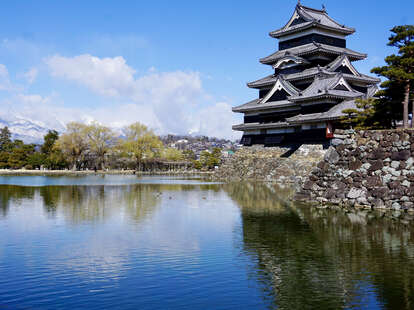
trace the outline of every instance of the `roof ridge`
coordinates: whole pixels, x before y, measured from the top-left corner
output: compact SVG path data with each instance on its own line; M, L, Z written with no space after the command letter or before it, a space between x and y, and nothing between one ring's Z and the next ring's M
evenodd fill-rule
M332 22L338 26L344 28L350 28L345 25L346 24L341 24L334 19L328 14L324 5L322 10L317 9L305 6L304 6L299 3L298 5L300 9L301 8L304 9L306 14L306 10L309 10L325 16L327 18ZM308 15L313 21L318 21L318 19Z
M302 8L306 10L315 11L313 12L322 13L326 13L326 10L324 9L321 10L313 8L306 6L303 5L299 2L297 5L297 7Z

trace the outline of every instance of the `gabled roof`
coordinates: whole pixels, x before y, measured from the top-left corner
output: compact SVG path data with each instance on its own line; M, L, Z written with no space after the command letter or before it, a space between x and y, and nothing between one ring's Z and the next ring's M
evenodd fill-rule
M338 76L339 73L329 71L332 69L326 69L327 67L313 67L305 70L301 72L281 75L286 81L293 82L291 81L309 80L314 79L316 75L321 74L327 76ZM354 75L343 73L342 75L346 81L350 81L357 82L369 85L379 83L381 80L378 78L369 76L364 74L358 73L360 75ZM247 83L248 88L261 88L269 86L274 84L279 76L273 74L253 82Z
M256 99L240 106L236 107L231 110L234 112L249 112L247 111L262 109L260 110L278 108L293 106L297 105L287 100L275 101L273 102L269 101L276 91L282 90L286 91L288 95L293 96L298 96L300 91L300 90L293 86L290 82L286 81L283 77L279 75L273 82L273 87L269 91L264 98L260 99Z
M338 57L331 63L326 66L326 69L332 72L336 71L337 69L341 67L341 66L346 67L356 76L360 76L360 74L355 68L352 64L347 55L341 55Z
M287 99L295 102L302 101L312 100L312 99L328 97L337 98L356 98L364 96L364 94L360 92L355 90L347 83L342 74L340 74L333 77L327 77L323 75L316 76L314 82L307 88L297 96L292 96Z
M284 50L280 50L267 57L260 59L260 63L272 65L281 59L289 55L302 56L318 53L319 52L338 56L342 55L346 55L351 60L360 60L365 59L368 55L361 53L357 52L350 49L328 45L314 42L308 44L299 46Z
M290 83L283 78L282 76L278 76L274 85L272 88L260 102L261 103L266 103L273 95L276 91L284 90L291 96L296 96L298 95L300 91Z
M292 16L288 23L285 26L278 30L270 32L271 37L277 38L300 31L302 31L308 28L316 27L328 30L332 32L340 33L344 35L348 35L354 33L355 29L340 24L334 20L330 17L328 15L325 9L319 10L307 7L302 5L298 3Z

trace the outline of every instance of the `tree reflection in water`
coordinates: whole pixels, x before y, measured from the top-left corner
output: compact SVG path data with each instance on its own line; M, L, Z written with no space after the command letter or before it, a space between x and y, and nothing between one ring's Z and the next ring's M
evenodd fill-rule
M22 200L26 199L31 201L37 197L41 198L44 210L51 216L63 215L66 220L73 224L78 224L86 222L102 221L115 215L123 214L129 220L137 222L143 221L153 213L159 204L165 192L190 192L196 189L205 190L210 190L216 192L220 191L220 186L215 184L207 184L194 186L189 184L133 184L120 186L112 185L81 186L77 185L67 186L56 186L28 187L9 185L0 185L0 215L6 216L11 205L18 206Z
M239 183L226 185L225 189L231 198L239 205L242 214L244 249L257 263L256 269L250 271L261 281L265 296L272 299L278 309L316 309L365 308L409 309L414 308L414 234L413 223L394 219L378 212L320 209L300 204L290 203L286 198L290 196L291 191L281 189L274 185Z
M79 224L86 221L102 221L109 217L123 213L128 219L139 222L152 214L159 203L160 197L160 185L148 185L136 184L138 185L116 186L66 186L24 187L8 185L4 185L0 186L1 213L6 217L11 201L15 207L21 200L26 199L31 200L35 197L41 197L45 211L51 216L62 215L68 221L73 224Z
M32 199L34 196L34 192L33 188L25 187L18 187L11 185L0 185L0 216L7 216L11 203L18 205L22 199Z

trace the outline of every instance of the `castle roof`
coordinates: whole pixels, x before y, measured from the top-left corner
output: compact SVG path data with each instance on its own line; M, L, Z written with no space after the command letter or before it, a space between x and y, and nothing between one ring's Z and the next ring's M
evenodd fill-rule
M264 102L260 99L255 99L245 104L232 108L232 111L241 113L254 111L261 110L261 111L277 109L300 109L300 108L297 104L287 100L276 101Z
M286 55L279 59L273 66L276 69L281 69L288 66L293 66L310 64L311 63L307 60L301 57L294 55L289 55Z
M360 92L355 90L347 83L342 74L340 74L333 77L327 77L323 75L318 75L312 84L297 96L292 96L288 99L295 102L313 100L315 99L329 97L332 98L343 98L341 99L362 97L365 95Z
M337 76L338 74L337 72L333 72L329 70L324 67L319 68L317 67L313 67L297 73L282 75L286 81L291 81L308 80L313 79L316 75L320 74L324 74L328 76ZM352 81L361 83L366 84L370 84L379 83L380 79L363 74L356 75L344 73L343 76L347 81ZM256 81L251 82L246 84L249 88L260 88L273 85L277 81L278 75L272 74Z
M348 100L336 105L326 112L307 114L303 115L299 114L291 118L287 118L285 122L265 123L266 124L258 123L249 123L232 126L234 130L247 130L279 128L285 128L297 126L299 124L310 123L314 123L327 121L337 120L346 115L342 112L347 109L357 109L357 106L355 100Z
M346 115L342 111L349 109L357 109L357 106L355 100L348 100L336 105L326 112L308 114L304 115L300 114L285 120L290 124L313 123L320 121L327 121L340 119L341 117Z
M337 76L338 72L335 72L342 66L347 67L350 73L343 73L343 77L348 81L359 82L365 84L375 84L380 82L381 80L378 78L359 73L352 64L347 55L340 55L333 61L327 65L323 67L316 66L311 68L306 69L300 72L287 74L282 74L283 78L287 81L297 81L302 80L313 79L317 75L322 73L328 76ZM251 88L259 88L268 86L274 84L278 78L278 75L273 74L253 82L247 83L247 86Z
M276 129L283 128L292 127L296 126L287 122L277 122L273 123L264 123L266 124L258 123L248 123L236 125L232 126L233 130L242 130L240 131L248 130L267 129Z
M354 33L355 29L342 25L330 17L327 13L325 9L319 10L307 7L302 5L298 3L292 16L288 23L280 29L270 32L270 36L275 38L279 38L284 36L311 28L320 28L331 32L338 33L344 35L348 35Z
M285 57L290 55L301 56L310 55L318 53L323 53L331 55L338 55L336 56L345 55L352 61L365 59L367 56L366 54L357 52L347 48L340 47L313 42L311 43L291 48L290 49L280 50L264 58L260 59L260 62L264 64L273 65L281 59Z

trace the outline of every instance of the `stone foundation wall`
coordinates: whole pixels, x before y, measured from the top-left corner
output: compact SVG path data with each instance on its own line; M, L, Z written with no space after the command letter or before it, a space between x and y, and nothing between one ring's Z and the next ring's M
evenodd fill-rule
M414 211L414 130L361 131L357 132L349 130L347 131L337 131L331 146L320 163L312 171L297 198L303 200L308 200L326 203L360 207L383 209L404 210Z
M266 148L262 146L244 147L238 151L230 158L226 160L214 174L214 178L229 181L249 180L272 181L282 183L292 183L301 184L308 177L312 170L323 158L326 152L321 145L303 145L299 148L279 147L274 147Z

